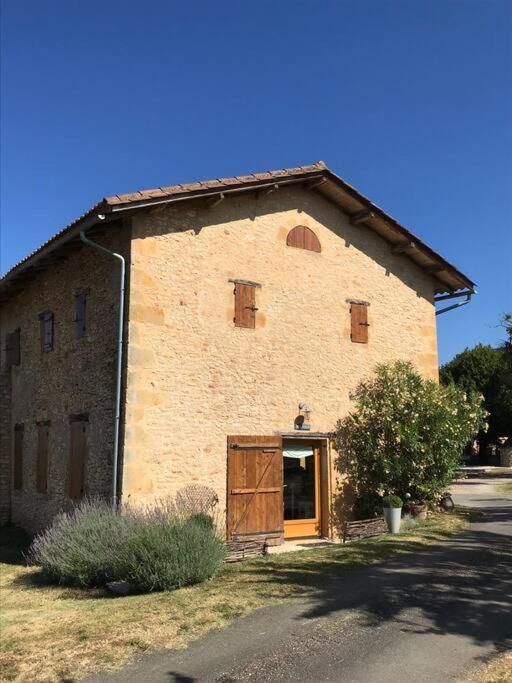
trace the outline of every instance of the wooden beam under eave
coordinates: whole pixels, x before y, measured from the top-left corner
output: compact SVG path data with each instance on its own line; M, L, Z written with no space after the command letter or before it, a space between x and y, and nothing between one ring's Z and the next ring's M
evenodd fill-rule
M216 206L224 200L225 196L222 192L217 195L208 200L207 199L206 205L208 208L212 208Z
M410 249L416 248L416 244L413 242L409 240L406 241L398 244L396 244L390 248L393 254L399 254L404 252Z
M357 225L365 221L374 217L374 213L368 210L363 210L355 213L351 215L349 220L351 225Z
M272 193L278 189L280 185L276 184L274 184L257 191L256 194L256 199L259 199L264 197Z
M310 190L311 190L325 184L327 182L327 178L323 177L325 178L315 179L311 180L304 183L304 188Z

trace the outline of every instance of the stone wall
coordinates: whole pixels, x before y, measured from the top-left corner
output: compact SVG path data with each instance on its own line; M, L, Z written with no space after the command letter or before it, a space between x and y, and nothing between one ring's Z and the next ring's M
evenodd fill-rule
M25 284L23 290L2 307L0 344L3 352L5 348L5 335L18 327L21 327L21 365L11 368L12 397L8 431L11 436L15 424L24 424L23 455L23 489L11 492L11 521L31 531L38 530L49 522L56 512L69 506L66 485L70 433L69 420L71 415L87 413L89 417L88 438L88 455L85 480L87 495L110 495L113 439L113 420L119 269L117 261L89 247L82 247L40 273ZM36 492L37 421L50 420L48 493ZM40 343L39 314L47 310L54 312L54 349L43 354ZM86 336L77 340L75 336L75 295L86 289L90 290L87 301ZM111 248L128 252L129 236L112 226L107 236L97 239ZM11 440L2 440L1 479L12 477ZM1 366L5 369L5 353Z
M332 431L338 418L349 411L351 390L382 361L410 359L424 375L436 378L438 372L433 280L404 255L393 255L388 244L367 228L351 226L340 209L316 194L297 188L282 188L265 198L229 197L211 209L197 203L156 209L134 216L133 223L125 450L123 485L125 499L147 501L164 494L173 494L186 483L199 482L212 486L224 502L226 493L226 435L248 434L261 435L292 431L300 401L311 407L312 431ZM234 327L233 277L255 281L263 285L256 293L256 329L243 329ZM369 344L356 344L350 341L350 298L369 301ZM286 246L287 232L298 223L310 227L320 239L322 250L319 254Z

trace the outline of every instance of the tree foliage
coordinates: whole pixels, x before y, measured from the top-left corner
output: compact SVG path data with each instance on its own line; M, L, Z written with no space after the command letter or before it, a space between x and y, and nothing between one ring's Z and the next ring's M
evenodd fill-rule
M461 453L470 438L481 426L485 417L481 396L473 392L466 392L451 382L447 387L423 378L410 363L398 362L388 365L378 365L375 376L358 385L354 397L356 409L336 425L335 446L340 455L339 468L348 474L358 496L365 497L386 494L404 495L409 492L414 500L434 501L449 484L458 465Z
M498 348L480 344L471 349L466 349L457 355L448 363L442 366L440 370L440 378L442 383L446 385L454 383L467 391L476 391L483 394L485 406L489 414L489 425L488 440L493 441L500 436L512 437L512 314L505 314L500 323L505 330L506 338Z

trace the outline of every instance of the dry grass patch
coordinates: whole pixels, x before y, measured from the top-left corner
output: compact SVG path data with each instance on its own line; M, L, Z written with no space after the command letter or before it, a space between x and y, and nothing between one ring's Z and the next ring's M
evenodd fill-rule
M83 590L44 585L36 568L24 566L20 559L24 539L11 535L0 547L1 630L0 671L1 681L52 683L66 679L78 679L95 671L118 668L141 651L160 648L179 648L211 629L220 627L258 607L320 590L327 576L383 560L397 554L411 552L425 545L442 540L466 527L469 512L459 511L451 515L434 515L426 523L398 536L384 535L344 546L338 545L270 556L226 567L221 575L206 583L170 592L114 598L101 589Z
M500 654L484 667L479 669L472 674L466 683L512 683L512 651L508 651Z

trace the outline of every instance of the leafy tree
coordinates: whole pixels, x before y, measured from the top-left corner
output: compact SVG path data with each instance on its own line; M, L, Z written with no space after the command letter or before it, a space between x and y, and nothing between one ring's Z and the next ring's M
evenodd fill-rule
M340 456L338 464L340 470L348 474L358 496L368 499L380 494L412 495L413 499L431 501L435 500L449 484L458 465L461 453L471 436L479 430L485 417L481 395L465 391L451 382L447 387L423 378L410 363L397 362L389 365L378 365L375 376L359 384L354 395L355 410L336 425L335 445Z
M481 446L494 441L500 436L512 436L512 314L507 314L502 317L500 324L505 329L507 337L498 348L480 344L471 349L466 349L457 355L448 363L442 366L440 370L440 379L443 384L455 383L467 391L476 391L483 394L485 406L489 414L489 430L487 434L479 433L479 439Z
M466 348L463 352L456 355L451 361L440 368L440 380L445 385L455 383L467 391L476 391L486 395L502 362L502 354L500 350L487 345L479 344L471 349Z

